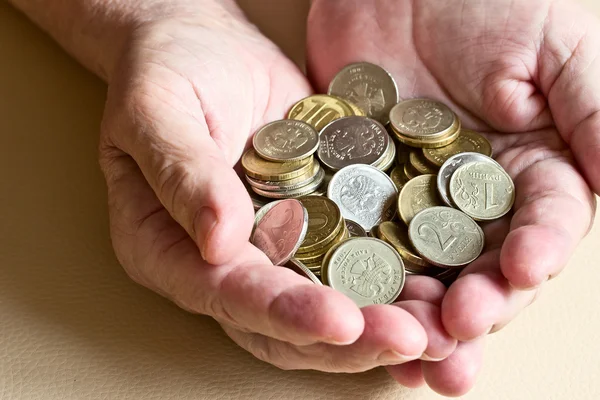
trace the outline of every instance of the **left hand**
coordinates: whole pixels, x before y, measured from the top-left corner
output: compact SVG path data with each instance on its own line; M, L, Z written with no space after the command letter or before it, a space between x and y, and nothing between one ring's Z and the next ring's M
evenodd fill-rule
M446 395L461 395L473 386L481 361L481 337L504 326L535 299L541 285L561 271L592 224L596 204L593 192L600 193L600 22L576 4L555 0L450 0L443 2L432 0L314 0L310 13L308 28L308 55L310 75L319 91L324 92L333 76L345 65L353 62L368 61L382 66L392 73L398 85L401 98L427 97L443 101L458 113L466 127L486 132L493 145L495 157L514 179L517 196L513 214L485 226L487 248L480 258L469 266L447 292L442 303L442 321L447 331L462 342L452 356L441 362L414 361L402 366L388 367L388 371L402 384L415 387L425 381L435 390Z

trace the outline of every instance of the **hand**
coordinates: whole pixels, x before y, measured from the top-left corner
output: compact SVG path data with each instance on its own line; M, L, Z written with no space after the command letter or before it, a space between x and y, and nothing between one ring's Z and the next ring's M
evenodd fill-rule
M108 184L112 241L119 260L135 281L171 299L186 310L214 317L234 341L260 359L286 369L310 368L328 371L351 372L423 358L443 358L452 353L457 342L446 334L441 325L439 304L445 290L438 284L421 294L423 285L432 285L417 278L406 284L407 301L397 306L375 306L360 310L345 296L327 287L318 287L288 269L271 265L265 255L248 242L253 222L253 209L245 188L233 169L252 134L263 124L283 117L294 102L310 94L310 87L301 72L252 26L248 24L232 2L227 8L212 3L212 7L191 6L183 15L164 16L141 25L134 30L110 85L100 147L101 164Z
M543 283L560 272L592 223L595 210L594 192L600 193L600 24L589 13L568 2L545 0L451 0L443 2L432 0L315 0L310 12L308 30L309 71L317 89L323 91L338 70L350 62L368 61L381 65L392 73L398 84L401 98L428 97L441 100L458 112L465 126L489 133L497 159L515 180L517 196L513 215L485 226L487 246L484 254L467 268L445 296L442 307L442 324L452 336L461 341L471 341L503 327L534 299ZM471 388L480 363L481 345L480 340L461 344L450 358L440 363L418 362L388 369L400 382L413 386L425 380L431 387L445 395L460 395Z

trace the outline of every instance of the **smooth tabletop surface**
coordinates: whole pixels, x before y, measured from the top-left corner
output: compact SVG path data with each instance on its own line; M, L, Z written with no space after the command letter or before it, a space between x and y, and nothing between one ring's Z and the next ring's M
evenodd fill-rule
M233 344L211 319L185 313L169 302L128 280L113 254L109 238L105 186L97 162L97 140L107 86L81 67L23 16L0 0L0 399L421 399L441 398L428 389L409 390L398 386L380 369L357 375L282 371L257 360ZM539 299L504 330L489 337L486 347L485 364L476 388L464 399L600 399L599 329L600 275L597 252L600 241L600 224L596 224L562 275L546 285ZM302 61L304 19L307 6L303 1L241 1L265 32L274 37L295 60ZM600 12L598 0L587 0L595 12Z

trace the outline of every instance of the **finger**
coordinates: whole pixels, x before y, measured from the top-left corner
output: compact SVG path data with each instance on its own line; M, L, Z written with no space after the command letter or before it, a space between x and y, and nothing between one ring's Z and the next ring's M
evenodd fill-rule
M403 386L414 389L418 388L424 385L425 383L421 367L421 360L416 360L404 364L387 366L385 367L390 376Z
M483 356L483 340L481 339L471 342L461 342L454 353L444 360L439 362L429 362L423 361L421 366L423 375L428 385L437 392L445 396L452 397L457 397L466 394L474 385L478 374L482 366Z
M408 275L403 289L397 301L412 300L419 300L440 306L442 302L442 300L446 292L446 287L439 281L430 277L419 275Z
M441 317L441 312L439 307L430 303L415 300L413 301L406 301L395 303L395 305L407 311L415 317L423 327L427 333L427 348L420 359L430 361L439 361L448 357L456 349L457 341L447 333L442 324Z
M111 232L116 252L120 260L133 279L171 299L186 310L209 315L238 327L293 343L302 344L321 342L344 344L356 341L363 331L364 325L363 315L350 299L330 288L307 283L306 279L286 268L271 266L264 254L248 243L226 264L210 266L203 261L196 246L186 233L163 209L133 160L127 156L113 161L116 173L109 176L108 182L111 217Z
M304 346L296 346L286 342L251 333L247 333L224 326L225 330L235 342L258 358L284 369L314 369L327 372L362 372L379 366L404 363L420 358L427 346L427 336L419 321L408 312L400 308L386 305L377 305L362 308L366 327L364 332L356 342L346 346L341 346L322 343Z

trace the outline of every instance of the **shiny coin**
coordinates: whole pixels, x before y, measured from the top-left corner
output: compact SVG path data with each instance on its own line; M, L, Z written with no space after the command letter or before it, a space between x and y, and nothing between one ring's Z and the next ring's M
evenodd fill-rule
M490 142L485 137L474 131L466 129L462 129L456 141L447 146L435 149L423 149L424 156L428 161L439 167L441 167L447 159L457 154L468 152L474 152L483 154L489 157L492 157L492 148Z
M376 304L391 304L399 295L404 285L405 273L403 262L399 254L388 244L380 240L371 238L353 238L342 243L331 255L326 269L327 277L326 281L329 286L343 293L350 298L360 307Z
M451 131L456 130L456 125L457 117L447 106L442 103L427 99L413 99L401 102L394 106L390 112L390 121L394 130L402 135L412 139L423 140L430 140L448 135Z
M244 180L242 180L247 191L252 201L255 213L257 211L264 206L269 203L273 201L272 200L259 195L254 192L248 182Z
M330 85L328 94L338 96L346 100L350 103L356 104L359 108L365 111L368 117L375 119L385 124L389 121L389 113L391 109L398 101L398 92L396 84L392 76L384 69L376 65L364 62L349 65L345 67L335 76Z
M409 159L410 164L421 174L433 174L433 175L437 174L439 168L429 162L423 155L422 151L417 151L415 150L410 152Z
M385 128L377 121L364 117L353 116L336 120L329 124L321 131L318 155L322 163L332 170L338 170L349 165L358 164L364 164L371 165L381 160L384 156L391 140Z
M447 207L432 207L419 212L412 220L409 227L409 237L414 247L421 257L432 264L442 267L454 268L463 266L475 260L482 252L484 245L484 233L477 223L463 212Z
M406 261L422 268L429 266L429 263L421 258L413 247L409 239L407 227L391 221L387 221L379 225L378 234L380 238L394 247L405 261Z
M301 100L292 107L288 115L288 119L299 120L305 122L313 126L319 132L327 125L331 122L340 118L351 116L355 114L351 106L339 98L326 95L313 95Z
M242 166L246 174L253 178L266 181L291 179L302 175L313 169L313 157L311 156L302 160L286 162L282 163L269 161L258 156L254 149L249 149L242 157Z
M437 187L435 175L421 175L409 181L404 187L400 193L398 200L398 208L401 219L408 225L414 216L423 209L438 206L442 204L437 194Z
M256 229L257 226L259 221L264 217L266 213L272 209L275 205L282 201L283 200L278 200L280 201L272 201L268 203L263 206L258 210L255 213L254 228L252 229Z
M402 166L397 166L390 172L390 177L395 185L399 193L401 191L404 186L409 180L404 171L404 167Z
M358 164L346 167L336 173L329 184L327 196L339 206L343 217L355 221L367 231L379 223L393 218L395 213L395 203L398 192L391 179L383 172L371 166Z
M314 283L318 285L322 285L321 280L308 268L302 263L293 258L287 262L285 266L292 270L300 275L304 276L310 280Z
M277 203L267 211L257 223L251 238L251 243L264 252L274 265L282 265L286 263L297 250L304 239L308 226L308 213L300 201L289 199Z
M500 166L495 160L479 153L468 152L470 153L461 153L450 157L442 166L437 176L437 181L438 191L442 200L449 206L454 207L455 205L451 198L449 190L450 190L450 179L456 170L463 165L473 162L490 162Z
M306 158L314 153L317 149L319 145L319 134L312 126L302 121L292 120L287 119L271 122L260 129L253 137L253 147L260 156L265 159L276 162L295 161Z
M420 175L421 175L414 167L410 162L407 162L403 167L403 171L405 176L410 180L414 179L415 178Z
M346 219L345 222L347 228L349 232L350 237L367 237L367 234L365 230L357 223L351 220Z
M323 247L334 239L342 229L344 223L341 212L337 204L328 198L319 196L308 196L300 199L308 213L308 230L305 238L298 251L304 253L312 252Z
M394 165L396 153L396 146L393 140L389 140L388 148L381 159L377 162L371 165L383 171L387 171L389 169Z
M450 195L453 201L460 210L476 220L493 220L502 217L510 211L515 201L515 188L511 177L499 166L495 163L487 162L473 162L462 166L455 171L450 180Z
M313 193L321 185L324 178L324 173L319 175L308 184L304 186L297 188L289 190L286 189L282 190L272 191L268 191L252 187L252 190L256 193L264 197L276 199L281 199L296 198L309 195Z
M315 158L312 168L305 174L291 179L280 181L265 181L252 178L248 176L244 177L250 186L267 191L277 191L297 189L307 185L316 180L321 181L325 178L325 172L320 166L319 162Z
M379 226L378 225L374 225L368 233L368 237L377 238L379 238L379 234L378 230Z

